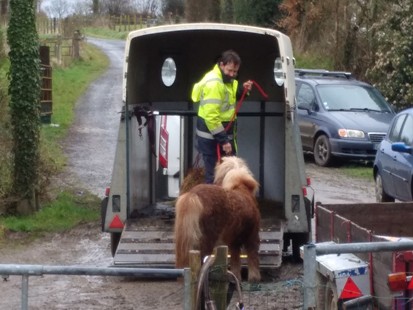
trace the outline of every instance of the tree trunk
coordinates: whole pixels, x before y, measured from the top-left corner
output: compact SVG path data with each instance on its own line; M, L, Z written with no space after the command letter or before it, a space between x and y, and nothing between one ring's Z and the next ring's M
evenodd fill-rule
M2 18L6 16L8 12L8 0L1 0L0 9L0 13Z
M18 201L17 209L25 212L32 213L38 209L37 193L38 189L40 156L39 152L40 122L40 67L39 42L35 20L35 9L33 0L10 0L10 19L7 31L7 38L10 49L9 56L10 60L9 79L10 109L13 138L13 155L14 159L13 182L14 194Z
M100 10L99 9L99 0L93 0L92 9L93 15L98 15Z
M37 193L33 192L31 196L26 198L24 198L16 202L15 210L16 210L18 214L23 215L29 215L40 209L39 195Z
M208 20L208 15L210 11L211 5L211 0L206 1L202 0L186 0L185 5L185 12L186 20L189 22L204 22Z

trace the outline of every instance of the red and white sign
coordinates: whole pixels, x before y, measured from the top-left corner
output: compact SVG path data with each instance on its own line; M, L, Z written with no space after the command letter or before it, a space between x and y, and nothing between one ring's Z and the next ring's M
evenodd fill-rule
M168 168L168 148L169 134L166 128L167 124L167 117L164 115L162 115L161 118L160 134L159 145L159 161L160 165L164 168Z

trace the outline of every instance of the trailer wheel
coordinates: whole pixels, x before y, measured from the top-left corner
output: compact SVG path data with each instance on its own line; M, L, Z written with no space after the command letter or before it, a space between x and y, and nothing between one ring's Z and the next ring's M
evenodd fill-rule
M301 262L302 261L300 253L300 247L308 243L309 239L309 233L294 233L292 239L292 250L293 260L299 262Z
M316 306L316 310L335 310L342 309L342 301L339 301L336 284L333 281L329 280L324 276L317 271L317 283Z
M328 281L325 287L324 304L325 308L323 309L328 310L337 310L339 309L338 304L338 297L336 285L332 281Z
M122 234L117 232L115 233L110 233L110 239L111 251L112 257L114 257L118 246L120 241L121 235Z
M106 214L108 203L108 197L105 197L102 201L100 206L101 208L101 225L102 233L104 230Z
M322 310L326 310L325 297L325 292L327 283L327 279L324 276L317 272L317 285L316 304L316 309Z

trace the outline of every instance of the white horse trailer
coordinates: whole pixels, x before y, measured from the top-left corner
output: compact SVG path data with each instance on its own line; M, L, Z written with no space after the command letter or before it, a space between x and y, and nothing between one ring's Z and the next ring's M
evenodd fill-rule
M110 190L102 203L102 230L111 234L111 246L115 266L174 267L173 227L174 217L174 201L179 193L179 187L185 175L193 165L197 157L195 126L197 106L190 101L191 88L216 62L218 56L225 50L232 49L238 52L242 60L239 81L253 80L268 94L265 99L255 86L243 103L238 115L238 156L245 159L260 184L258 197L262 218L260 260L262 268L272 268L281 266L282 251L292 244L292 255L299 258L299 247L311 238L312 202L306 196L307 182L298 126L296 119L294 68L295 62L289 37L275 30L235 24L196 23L162 26L133 31L128 36L125 49L122 98L124 106L120 119L120 125Z

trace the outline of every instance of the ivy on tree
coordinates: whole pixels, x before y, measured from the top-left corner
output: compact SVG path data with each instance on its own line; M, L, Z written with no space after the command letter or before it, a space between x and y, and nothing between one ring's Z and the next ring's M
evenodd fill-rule
M7 38L10 49L9 55L10 63L9 77L10 81L9 88L11 121L13 132L13 142L14 168L13 178L15 195L20 200L27 200L32 212L37 208L35 201L39 175L39 146L40 124L40 75L39 42L38 35L36 29L34 4L32 0L10 0L10 19L7 34Z

